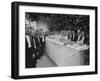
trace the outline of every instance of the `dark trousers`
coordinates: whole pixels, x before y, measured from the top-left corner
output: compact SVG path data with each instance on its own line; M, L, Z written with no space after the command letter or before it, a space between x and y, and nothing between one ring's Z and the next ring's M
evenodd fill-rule
M25 67L28 68L35 68L36 66L37 58L36 60L36 55L34 54L36 54L34 50L35 49L30 48L26 48L26 55L25 59L26 57L25 62ZM35 56L35 58L33 58L33 53Z
M37 49L38 55L38 59L39 59L43 56L44 52L45 42L42 42L40 47Z

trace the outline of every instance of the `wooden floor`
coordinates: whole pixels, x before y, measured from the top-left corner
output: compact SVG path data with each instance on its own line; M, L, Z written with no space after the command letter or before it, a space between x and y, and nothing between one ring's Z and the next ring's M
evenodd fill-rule
M37 63L36 67L38 68L43 67L57 67L57 66L54 62L48 55L44 54L41 58Z

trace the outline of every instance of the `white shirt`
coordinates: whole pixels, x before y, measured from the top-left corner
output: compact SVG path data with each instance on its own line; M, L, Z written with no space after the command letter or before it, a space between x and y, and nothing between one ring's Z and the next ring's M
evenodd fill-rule
M40 41L39 35L38 34L37 36L39 43Z
M29 49L31 46L32 48L31 43L30 39L28 35L24 35L26 36L27 43L28 41L28 45Z
M81 36L80 34L77 41L80 41Z
M34 47L36 50L36 46L35 39L33 39Z
M44 43L44 36L42 34L42 39Z
M81 40L83 44L85 37L82 37L82 40Z

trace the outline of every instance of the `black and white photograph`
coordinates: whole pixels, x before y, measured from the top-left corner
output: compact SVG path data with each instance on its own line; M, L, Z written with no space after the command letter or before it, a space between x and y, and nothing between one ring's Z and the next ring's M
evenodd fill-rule
M26 46L25 48L26 54L25 59L26 63L25 67L28 68L32 68L37 67L35 68L46 67L50 67L75 66L89 65L89 26L89 15L82 15L74 14L76 15L64 14L58 14L40 13L32 13L26 12L25 15L25 42Z
M15 2L13 2L12 5L12 78L16 79L33 78L49 77L62 76L80 75L91 74L97 74L97 7L93 6L68 5L39 3Z

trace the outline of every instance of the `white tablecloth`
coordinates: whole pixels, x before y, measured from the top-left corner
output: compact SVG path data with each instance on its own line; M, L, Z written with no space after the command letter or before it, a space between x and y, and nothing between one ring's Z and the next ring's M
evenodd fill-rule
M84 65L84 53L86 49L87 51L88 47L89 46L82 45L84 46L77 46L68 44L70 45L62 45L64 44L54 39L49 39L47 36L46 41L46 53L57 65L58 66L71 66Z

